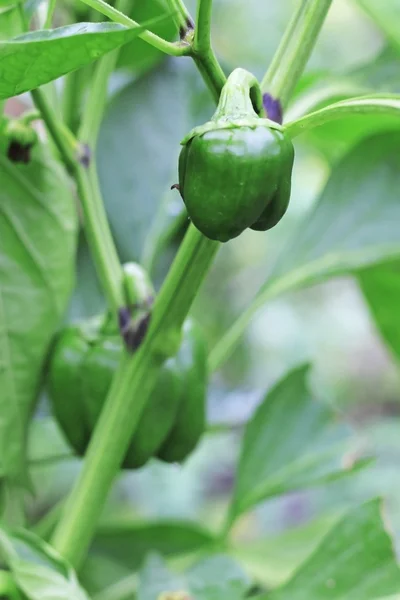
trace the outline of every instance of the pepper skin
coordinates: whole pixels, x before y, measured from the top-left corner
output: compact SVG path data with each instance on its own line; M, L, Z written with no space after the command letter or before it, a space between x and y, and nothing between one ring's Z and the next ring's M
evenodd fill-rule
M169 433L167 438L157 453L157 457L166 462L182 462L187 456L191 454L201 437L206 427L206 404L204 400L207 395L207 359L206 348L203 342L200 329L193 321L187 320L184 325L183 338L179 354L181 358L181 371L184 376L182 382L182 401L172 429Z
M246 229L265 230L275 226L285 213L289 203L294 152L291 141L286 137L282 126L262 117L262 97L258 84L252 75L241 69L236 69L231 75L223 89L217 110L211 121L191 131L182 142L183 146L179 160L179 189L193 224L208 238L224 242L236 237Z
M49 395L55 416L67 439L79 456L84 454L95 426L123 352L123 343L120 336L107 331L101 318L83 325L69 327L62 332L56 344L50 363L48 382ZM176 355L168 360L161 366L156 386L141 416L124 460L123 467L127 469L141 468L151 458L157 456L160 449L167 440L173 447L176 434L177 445L181 445L183 423L180 415L187 415L187 439L184 452L180 451L178 460L183 460L195 447L205 428L206 374L206 353L203 339L197 327L189 322L184 327L181 345ZM175 435L176 423L180 424ZM194 413L187 406L193 407Z

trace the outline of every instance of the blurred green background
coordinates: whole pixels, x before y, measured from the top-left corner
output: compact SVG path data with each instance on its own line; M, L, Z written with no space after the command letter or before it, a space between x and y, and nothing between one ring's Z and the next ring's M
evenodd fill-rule
M335 406L356 431L356 447L377 456L376 463L350 480L343 480L319 489L294 494L266 503L240 522L235 535L247 544L242 556L254 572L260 568L256 540L264 534L277 535L301 527L325 528L331 516L350 504L380 494L386 498L389 521L400 550L400 383L398 366L381 339L356 281L351 277L341 277L283 296L265 305L256 315L229 361L214 375L210 387L209 408L210 424L226 424L226 432L210 432L184 467L151 464L138 472L122 474L109 500L106 512L149 518L170 516L194 519L216 528L223 516L232 485L242 426L266 391L287 369L304 362L312 363L311 384L317 399ZM189 128L209 118L214 108L200 77L187 59L164 59L137 41L133 55L125 47L110 86L110 102L99 139L98 161L101 184L114 234L123 260L149 260L155 236L167 216L179 210L180 198L168 189L175 182L179 141ZM273 231L263 234L248 231L222 248L192 311L204 328L210 349L244 309L265 280L272 263L320 194L336 162L363 133L362 127L352 133L336 124L297 139L291 205L286 217ZM380 28L354 0L335 0L307 69L296 93L315 85L316 90L333 81L358 83L383 91L400 92L400 59L388 45ZM297 2L286 0L215 0L213 31L214 47L227 72L240 65L262 77ZM32 517L36 519L70 488L80 466L76 459L38 465L34 470L36 495L29 504ZM83 239L78 256L79 272L77 289L71 304L69 320L97 313L103 303ZM297 546L306 547L300 528L292 538L279 537L263 544L264 564L270 564L269 581L279 581L298 560ZM64 442L51 420L45 399L41 404L31 434L32 456L39 460L53 451L65 452ZM153 262L153 276L159 286L175 247L171 247ZM136 0L131 14L141 21L151 16L150 1ZM165 33L174 35L170 23ZM67 18L60 12L60 23Z

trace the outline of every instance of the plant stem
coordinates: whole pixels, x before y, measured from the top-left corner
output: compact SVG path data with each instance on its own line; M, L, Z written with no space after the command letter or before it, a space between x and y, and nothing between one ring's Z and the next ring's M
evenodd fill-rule
M268 92L274 99L279 99L282 107L286 107L296 85L307 63L332 2L332 0L302 0L298 8L290 22L276 53L265 76L262 81L261 86L264 92Z
M62 125L59 121L43 92L40 88L31 91L31 96L36 107L39 111L53 140L67 169L72 173L75 168L78 149L78 143L69 130Z
M68 74L65 78L65 83L62 96L62 114L65 125L75 134L79 123L82 99L86 80L90 71L91 67L87 67Z
M167 3L176 23L177 27L178 27L181 39L183 39L189 30L194 29L194 23L183 1L181 0L168 0Z
M210 90L216 102L218 102L219 96L222 89L226 82L226 77L215 55L211 45L211 22L212 0L198 0L197 11L197 18L195 30L195 35L191 54L203 78Z
M107 221L101 201L93 192L88 171L79 161L78 150L78 144L68 129L58 121L41 90L37 89L32 91L32 96L36 107L40 112L51 136L57 147L66 166L75 180L84 215L85 231L99 278L106 295L108 304L116 315L119 308L124 305L124 300L122 288L122 271L114 245L109 228L104 226Z
M211 46L211 24L212 4L212 0L198 0L197 7L197 16L194 46L198 52L205 52L209 50Z
M178 43L172 43L167 41L148 30L145 30L137 36L141 38L141 39L165 53L172 56L181 56L188 55L190 51L190 47L188 44ZM140 25L135 21L131 19L126 15L102 0L81 0L86 4L99 12L113 21L128 27L139 27Z
M56 6L56 1L58 0L49 0L48 2L48 6L46 20L44 25L44 29L49 29L52 27L52 23L54 11Z
M83 142L88 144L91 149L94 151L107 100L108 83L110 75L114 71L117 61L119 53L119 48L109 53L100 60L96 66L93 77L91 81L87 102L78 134L78 139Z
M156 300L149 330L142 345L134 356L124 355L87 451L83 469L65 505L62 518L56 530L52 543L57 550L77 567L85 555L112 482L121 464L143 409L156 384L158 370L165 358L175 352L180 342L180 329L220 244L209 240L191 225Z
M299 0L297 8L293 13L291 18L286 28L283 36L261 83L261 88L263 92L269 92L273 81L276 75L279 70L291 43L294 39L300 22L304 17L305 8L306 8L308 0Z
M116 317L120 308L125 305L122 282L123 273L108 224L101 198L93 189L89 170L78 163L75 169L74 175L84 216L84 230L99 279L110 309Z

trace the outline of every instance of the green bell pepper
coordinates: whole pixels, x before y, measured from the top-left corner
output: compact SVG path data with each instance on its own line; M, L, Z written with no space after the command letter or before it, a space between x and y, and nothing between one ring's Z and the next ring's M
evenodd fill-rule
M179 161L179 189L193 224L208 238L225 242L240 235L246 228L264 231L276 225L284 215L289 204L294 151L291 141L286 137L282 126L264 117L261 91L255 77L242 69L236 69L230 76L222 91L217 109L211 121L192 130L183 140Z
M176 355L165 362L160 369L156 386L140 418L124 460L123 467L129 469L142 467L150 458L158 456L165 461L183 461L192 451L197 444L205 428L205 409L207 385L206 352L204 341L198 326L188 320L183 329L182 342ZM68 327L60 334L51 357L48 376L48 389L53 412L68 441L78 455L83 455L89 442L123 352L123 342L119 333L110 331L107 319L96 318L86 323ZM159 452L165 446L167 450Z

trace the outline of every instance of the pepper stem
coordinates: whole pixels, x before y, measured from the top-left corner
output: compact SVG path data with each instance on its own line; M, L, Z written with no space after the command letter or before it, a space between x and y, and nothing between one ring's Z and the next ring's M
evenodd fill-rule
M214 121L228 119L233 116L236 118L249 117L255 118L265 116L261 90L258 82L254 75L247 71L241 68L236 68L230 75L222 90L216 111L212 118Z

